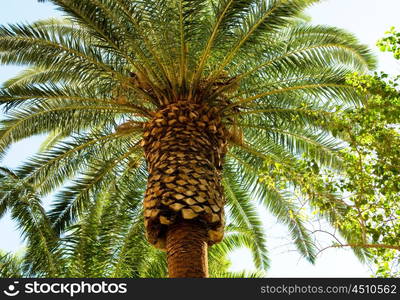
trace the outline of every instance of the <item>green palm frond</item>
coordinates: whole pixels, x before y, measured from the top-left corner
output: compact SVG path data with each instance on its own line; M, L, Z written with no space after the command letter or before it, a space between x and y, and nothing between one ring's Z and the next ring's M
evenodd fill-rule
M90 163L88 170L79 178L74 181L71 186L69 186L59 192L56 196L53 207L49 214L54 226L58 231L62 231L65 227L67 225L74 221L85 209L90 203L91 196L99 190L102 190L102 186L113 180L117 179L120 171L119 168L121 164L129 167L130 156L134 155L139 150L135 146L130 150L120 149L120 152L113 151L113 157L107 160L100 161L100 159ZM136 180L133 177L129 180Z
M268 252L266 246L265 235L262 223L257 213L255 203L252 202L248 192L240 184L235 177L232 169L226 163L225 168L225 176L223 180L223 184L226 196L230 220L244 232L249 235L251 243L249 246L252 251L254 261L257 268L262 269L267 269L269 265Z
M218 76L223 69L233 60L240 48L246 45L246 43L259 42L260 35L264 35L267 31L270 34L278 29L288 25L288 19L301 13L305 8L311 4L320 1L318 0L294 0L290 1L282 0L278 0L274 1L256 1L257 3L249 9L249 14L243 18L240 26L235 33L235 38L230 50L225 54L225 58L215 72L214 76Z
M261 174L261 171L264 164L264 160L259 158L255 158L250 155L246 157L245 155L236 154L235 156L231 155L234 161L233 164L236 165L235 172L240 175L244 189L250 191L255 199L261 202L277 219L280 222L287 226L292 238L292 239L300 253L311 262L314 262L315 258L315 247L313 244L311 236L299 214L295 213L300 209L291 200L290 196L269 186L264 182L260 181L259 175Z
M8 210L11 214L11 218L16 221L23 237L28 243L28 249L25 256L30 262L29 266L26 266L25 272L32 275L40 274L43 269L47 269L50 276L58 276L60 273L59 264L60 258L55 249L57 245L56 233L51 229L51 223L42 206L41 201L31 186L27 184L12 171L5 168L0 168L0 184L1 186L0 199L1 214Z
M213 278L263 278L265 277L264 273L263 273L259 271L249 272L250 271L232 272L217 272L219 271L212 273L210 277Z
M0 256L0 277L3 278L22 278L24 275L24 266L23 261L21 258L14 254L10 253L2 253L1 251Z

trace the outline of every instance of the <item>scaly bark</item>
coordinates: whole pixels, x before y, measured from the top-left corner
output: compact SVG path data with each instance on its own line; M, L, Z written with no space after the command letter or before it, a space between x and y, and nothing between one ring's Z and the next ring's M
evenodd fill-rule
M176 228L175 224L185 224L184 220L194 220L206 231L206 241L208 245L221 241L223 237L224 221L224 207L225 201L221 182L223 158L226 152L226 133L217 109L209 107L203 104L196 104L183 101L166 106L155 114L154 118L144 126L143 145L148 165L149 176L144 205L145 224L148 241L161 249L166 249L166 238L172 228Z

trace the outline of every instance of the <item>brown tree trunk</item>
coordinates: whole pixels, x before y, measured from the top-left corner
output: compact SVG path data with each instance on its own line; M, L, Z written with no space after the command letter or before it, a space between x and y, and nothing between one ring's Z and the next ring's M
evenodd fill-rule
M169 227L167 234L166 243L169 278L204 278L208 277L208 269L207 244L208 238L207 231L204 225L198 222L183 221Z
M163 250L167 250L170 277L207 277L207 246L220 242L223 238L224 224L224 194L221 182L223 158L226 152L226 132L217 109L200 104L195 104L182 101L168 105L154 114L154 118L145 124L142 145L144 149L149 175L144 203L144 214L147 239L150 243Z

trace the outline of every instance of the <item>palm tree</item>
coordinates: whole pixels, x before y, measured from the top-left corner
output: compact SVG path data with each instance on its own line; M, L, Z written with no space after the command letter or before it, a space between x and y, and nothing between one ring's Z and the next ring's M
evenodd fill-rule
M143 217L141 212L140 197L133 201L116 201L109 195L93 199L93 203L76 224L69 226L61 237L57 237L42 206L39 197L34 190L9 169L0 168L0 177L2 214L8 209L19 226L21 232L26 241L26 246L23 255L8 253L0 253L0 278L28 277L99 278L162 278L167 276L167 269L164 252L156 249L146 242L144 235ZM231 252L239 247L251 248L252 240L252 235L240 232L231 224L228 229L229 234L223 242L209 252L210 270L211 277L231 277L235 278L248 277L261 277L263 273L261 270L253 272L232 272L228 271L230 264L228 256Z
M354 36L336 28L306 24L302 15L303 10L319 0L191 0L79 0L51 0L66 16L66 20L48 20L29 25L12 25L0 28L0 61L5 64L27 64L31 67L4 85L0 97L7 111L7 118L3 120L0 136L0 149L4 151L14 142L38 134L49 134L44 150L17 171L17 175L33 185L41 196L65 186L57 197L50 214L54 228L60 233L77 220L96 199L105 193L120 197L137 193L146 177L147 183L144 200L144 219L147 241L159 248L167 251L169 277L207 277L207 248L223 240L226 208L228 218L254 234L254 256L261 267L268 264L261 222L256 213L256 202L260 203L288 227L299 251L310 261L314 261L315 251L302 219L291 213L298 208L285 196L258 179L265 160L289 165L304 153L328 166L339 165L334 153L340 144L329 135L328 118L337 105L352 105L360 100L354 89L345 83L346 74L356 71L363 72L375 65L368 49L358 43Z

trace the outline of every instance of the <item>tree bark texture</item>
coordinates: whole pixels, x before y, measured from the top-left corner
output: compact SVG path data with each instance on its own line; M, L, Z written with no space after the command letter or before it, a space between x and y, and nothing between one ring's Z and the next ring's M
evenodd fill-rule
M224 222L224 207L225 201L221 181L222 165L226 150L226 133L217 109L203 104L197 104L181 101L167 106L155 113L154 117L144 127L144 131L142 145L144 149L149 175L144 203L144 210L146 233L149 242L161 249L167 249L167 237L170 230L178 228L178 224L187 224L188 219L196 222L206 233L206 244L211 245L221 241L223 237ZM180 232L179 236L187 238L191 235ZM179 259L171 259L171 261L182 261ZM186 226L187 230L195 228Z
M182 221L169 227L167 234L166 243L168 266L168 273L170 278L204 278L208 277L208 243L207 245L208 237L206 227L201 223L194 221Z

